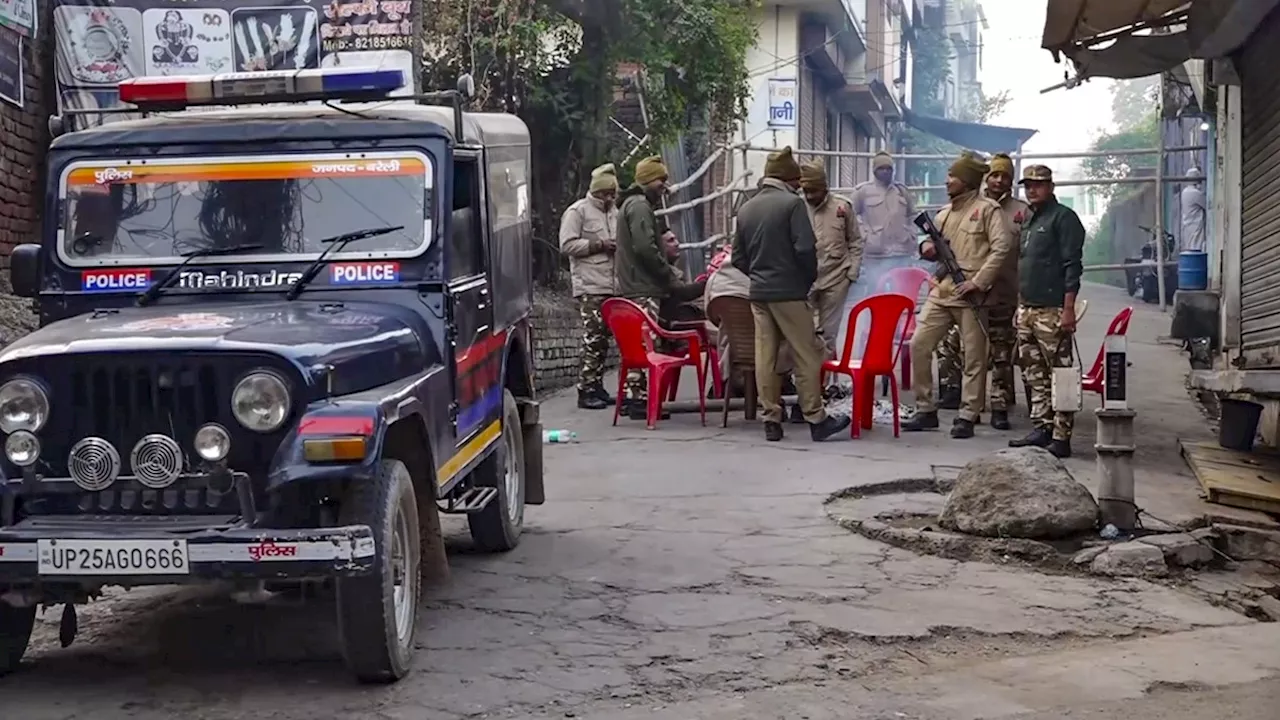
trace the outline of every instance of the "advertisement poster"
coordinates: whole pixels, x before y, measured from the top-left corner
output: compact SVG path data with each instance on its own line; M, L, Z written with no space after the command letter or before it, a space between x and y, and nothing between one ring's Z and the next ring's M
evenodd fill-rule
M0 27L0 101L22 108L24 106L25 74L23 55L23 37L16 32L4 27Z
M116 87L121 81L142 76L169 76L342 67L402 68L411 84L399 94L408 95L418 91L416 70L420 44L418 0L55 0L54 20L58 93L62 112L121 108ZM78 115L76 127L108 121L120 115Z
M769 106L768 125L772 128L795 128L797 123L798 107L797 83L795 79L787 78L773 78L768 80L768 96Z
M27 37L33 36L36 28L35 0L0 0L0 27L7 27Z

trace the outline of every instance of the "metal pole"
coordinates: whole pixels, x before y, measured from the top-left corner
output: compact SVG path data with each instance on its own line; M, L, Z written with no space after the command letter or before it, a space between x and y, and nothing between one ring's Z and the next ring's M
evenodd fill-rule
M1015 198L1022 196L1022 186L1018 182L1022 174L1022 161L1024 142L1019 140L1014 157L1014 176L1012 180L1014 184L1012 192Z
M1154 231L1156 243L1157 279L1160 311L1165 312L1167 308L1166 297L1166 282L1164 238L1165 219L1164 215L1165 165L1165 138L1163 121L1164 101L1164 76L1162 73L1159 77L1157 97L1157 118L1158 152L1156 156L1156 176L1155 180L1156 194Z
M1127 339L1120 335L1108 335L1104 340L1103 389L1102 407L1096 410L1097 430L1095 446L1098 487L1097 493L1102 526L1112 525L1124 534L1131 534L1137 524L1137 512L1133 458L1136 448L1134 421L1136 414L1127 404Z

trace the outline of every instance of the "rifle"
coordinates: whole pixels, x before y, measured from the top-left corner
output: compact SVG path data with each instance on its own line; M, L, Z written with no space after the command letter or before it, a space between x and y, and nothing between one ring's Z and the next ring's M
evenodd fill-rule
M943 235L926 211L921 211L914 220L914 224L927 234L934 247L938 265L934 275L938 282L949 277L957 288L966 281L964 272L953 252L948 241ZM966 299L974 313L980 328L985 336L989 337L980 312L982 305L975 293L969 293Z

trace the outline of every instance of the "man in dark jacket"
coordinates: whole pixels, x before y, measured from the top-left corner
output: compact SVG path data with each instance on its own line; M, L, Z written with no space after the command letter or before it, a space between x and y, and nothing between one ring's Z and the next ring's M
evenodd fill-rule
M618 295L636 302L656 320L659 316L662 302L671 295L674 281L663 245L662 237L666 229L656 216L655 210L666 188L669 173L658 155L638 161L634 172L635 182L622 194L617 229L617 250L615 260ZM647 395L647 379L643 370L630 370L626 378L625 397L628 416L638 420L646 419Z
M755 323L757 368L775 368L780 344L785 340L792 347L795 357L794 373L801 409L814 441L822 441L849 427L849 416L829 416L824 409L821 384L821 366L825 358L825 346L817 335L813 312L807 300L818 273L815 234L803 199L797 193L802 172L789 147L769 155L758 194L744 204L738 212L732 264L750 278L750 297ZM767 441L777 441L783 438L781 394L781 379L776 373L757 371L756 379Z

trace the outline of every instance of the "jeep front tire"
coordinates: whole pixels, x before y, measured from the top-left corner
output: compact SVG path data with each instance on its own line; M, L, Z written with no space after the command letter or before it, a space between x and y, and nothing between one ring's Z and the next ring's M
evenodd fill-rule
M28 607L14 607L0 599L0 678L16 670L27 649L33 629L37 609L35 605Z
M342 578L337 583L338 628L343 656L348 669L362 682L383 683L398 681L410 671L413 652L416 618L421 586L420 563L421 549L417 504L411 474L401 461L385 458L379 464L375 476L367 481L353 481L340 504L340 523L344 525L368 525L372 530L375 543L374 569L371 575Z

